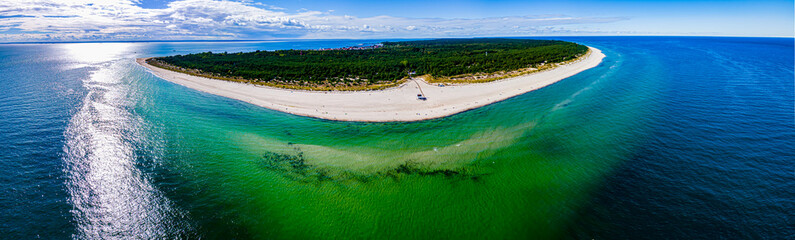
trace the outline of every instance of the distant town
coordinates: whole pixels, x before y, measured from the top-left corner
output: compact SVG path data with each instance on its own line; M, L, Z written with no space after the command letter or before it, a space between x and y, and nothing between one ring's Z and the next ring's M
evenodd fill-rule
M384 45L380 43L378 44L366 46L356 46L337 48L321 48L317 50L319 50L323 51L334 50L361 50L376 49L384 47L382 46Z

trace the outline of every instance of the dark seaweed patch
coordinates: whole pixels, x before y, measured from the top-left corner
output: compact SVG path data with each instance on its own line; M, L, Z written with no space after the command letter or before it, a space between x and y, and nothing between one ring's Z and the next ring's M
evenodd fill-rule
M430 170L422 167L417 163L410 160L403 163L392 169L382 172L377 173L383 175L394 177L400 175L409 175L432 176L442 176L450 178L455 177L460 177L469 174L464 174L461 170L439 169L434 169Z
M271 152L266 152L262 157L261 164L264 169L280 173L289 179L306 183L317 183L329 181L338 182L355 182L366 183L377 177L388 177L398 181L405 176L443 177L447 179L459 181L462 180L468 180L479 182L485 174L478 174L467 171L463 168L454 170L450 169L432 169L426 166L422 166L418 163L410 160L403 163L393 168L371 174L361 174L343 170L337 170L318 167L307 163L301 151L297 155L284 154ZM300 151L296 146L295 149Z

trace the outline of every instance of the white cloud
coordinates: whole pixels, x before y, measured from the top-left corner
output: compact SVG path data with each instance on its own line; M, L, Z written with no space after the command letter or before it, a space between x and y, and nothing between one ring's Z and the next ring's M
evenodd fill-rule
M139 6L137 0L6 0L0 3L0 41L63 41L86 40L162 40L185 39L245 39L300 38L445 37L525 35L541 34L552 31L547 27L556 26L611 22L623 20L619 18L578 18L563 16L536 16L466 19L410 18L379 16L364 18L345 15L334 15L332 10L324 12L302 9L294 13L289 13L282 8L265 4L224 0L179 0L169 3L165 9L146 9Z
M462 37L485 36L521 36L545 34L555 34L556 32L549 30L548 26L575 26L585 24L605 23L625 20L621 18L578 18L558 15L550 16L519 16L492 18L464 19L418 18L405 18L386 16L378 16L366 18L360 18L349 16L338 16L319 13L300 17L311 29L304 37L309 38L333 38L333 36L350 36L379 38L400 37ZM573 30L566 30L561 28L561 33L567 33Z

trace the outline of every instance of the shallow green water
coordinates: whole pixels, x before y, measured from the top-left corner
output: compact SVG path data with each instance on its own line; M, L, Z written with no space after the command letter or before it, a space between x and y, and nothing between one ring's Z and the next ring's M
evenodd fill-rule
M285 239L411 238L530 239L795 239L791 210L795 200L793 98L793 42L792 38L633 37L576 37L564 39L600 48L607 56L601 65L537 91L446 118L412 123L345 123L294 116L191 90L158 78L136 65L133 58L208 51L225 52L283 49L311 49L372 44L381 40L346 40L267 42L0 44L0 143L0 237L11 239Z
M442 119L407 123L364 123L336 122L293 116L193 91L158 80L151 95L168 104L154 104L144 101L134 108L153 124L151 137L161 138L163 157L157 171L170 171L176 186L173 191L165 191L169 198L182 205L190 206L191 218L205 236L234 235L259 238L327 238L366 237L415 238L429 235L456 238L515 238L559 236L598 184L619 160L625 158L643 131L641 119L654 107L641 100L633 104L626 93L635 90L631 81L610 87L623 60L608 50L605 62L598 67L544 89L481 108ZM623 104L613 105L593 100L602 98L620 98ZM637 71L654 71L654 65L647 65ZM647 100L649 96L636 96L642 92L630 96Z

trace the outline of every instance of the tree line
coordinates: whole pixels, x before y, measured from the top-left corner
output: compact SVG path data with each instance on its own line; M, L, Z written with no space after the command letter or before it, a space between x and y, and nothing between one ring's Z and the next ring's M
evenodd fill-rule
M285 83L301 85L310 85L325 84L334 85L367 84L391 82L405 78L411 74L422 75L428 74L435 77L446 77L464 74L489 73L514 70L536 66L543 63L560 62L576 58L587 52L587 47L575 43L553 40L483 38L479 39L446 39L413 41L383 42L383 47L360 50L286 50L227 53L216 53L208 52L155 58L155 60L169 65L225 78L240 78L255 82Z

